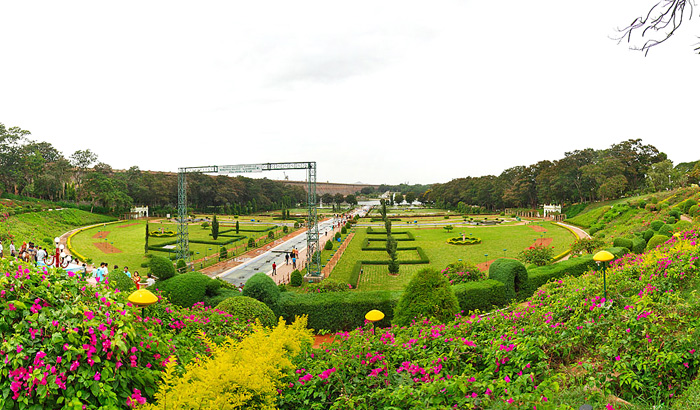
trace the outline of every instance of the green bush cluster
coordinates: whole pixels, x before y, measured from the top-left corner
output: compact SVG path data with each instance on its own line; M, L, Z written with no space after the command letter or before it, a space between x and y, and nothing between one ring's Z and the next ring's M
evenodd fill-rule
M219 282L197 272L187 272L189 273L179 274L167 280L158 282L157 286L172 303L179 306L188 308L199 302L203 302L208 306L212 306L206 299L218 296L218 291L221 286Z
M275 314L277 316L279 313L279 308L278 301L280 297L280 290L272 278L261 272L254 275L246 281L243 291L243 296L248 296L266 304Z
M253 298L245 296L237 296L228 298L219 303L215 308L232 315L237 319L244 321L253 321L258 319L263 326L270 327L275 326L277 322L275 315L267 305Z
M447 241L448 244L459 245L472 245L481 243L481 239L476 237L465 237L463 240L462 237L452 237L454 238L449 238Z
M615 238L613 242L613 246L618 247L624 247L630 249L634 248L633 247L633 243L632 239L625 238L619 237L621 238Z
M310 284L306 287L301 290L307 293L317 293L340 292L345 292L351 289L348 283L343 282L335 280L330 278L326 278L320 282Z
M444 323L454 318L455 314L459 312L459 303L446 278L434 268L425 268L417 272L410 281L402 295L395 309L393 323L400 326L408 326L414 319L427 318L434 318L440 322Z
M508 301L516 299L521 291L528 281L528 271L522 263L513 259L506 259L502 258L494 261L489 268L489 279L493 279L503 283L505 286L505 297Z
M658 232L660 228L664 225L664 223L663 221L655 220L650 223L650 228L654 231Z
M302 285L303 279L302 275L300 271L295 269L291 274L290 278L290 282L291 286L295 287L299 287Z
M154 256L150 259L149 266L149 272L160 280L162 281L166 280L175 276L176 272L172 262L167 258L159 256Z
M660 245L661 245L666 242L669 238L669 236L662 235L658 234L656 234L651 238L647 244L647 245L646 249L649 250L653 249Z
M327 240L324 246L325 251L326 250L332 250L333 248L333 241L331 240Z
M475 263L459 261L450 264L444 269L441 272L446 278L451 285L456 285L462 283L480 281L486 279L486 274L479 269Z
M108 273L108 284L110 288L115 288L122 292L130 292L136 289L136 287L132 279L127 276L123 271L114 270Z
M459 303L459 307L463 314L468 314L469 312L477 310L482 311L487 311L495 307L503 306L507 304L505 286L502 282L491 279L481 281L464 283L452 286L452 289Z

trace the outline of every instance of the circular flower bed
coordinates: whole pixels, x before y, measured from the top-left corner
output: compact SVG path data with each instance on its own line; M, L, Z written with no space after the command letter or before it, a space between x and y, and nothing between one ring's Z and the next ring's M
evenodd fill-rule
M176 234L176 232L171 230L166 230L162 232L160 231L155 231L149 232L149 236L156 237L174 237Z
M463 239L460 237L454 237L447 240L448 245L449 244L458 245L472 245L481 243L481 239L476 237L467 237Z

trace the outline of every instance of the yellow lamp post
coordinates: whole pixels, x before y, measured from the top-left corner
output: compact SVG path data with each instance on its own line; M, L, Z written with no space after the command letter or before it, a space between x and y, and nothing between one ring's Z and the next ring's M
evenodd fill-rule
M603 269L604 289L604 297L607 302L606 279L606 263L615 258L613 254L607 251L603 250L595 254L593 258L595 262L602 262Z
M380 311L375 309L370 311L365 315L365 319L373 323L381 320L385 317L384 313Z
M143 315L143 308L151 305L157 302L158 298L151 292L146 289L139 289L134 292L128 297L128 301L135 305L137 307L142 309L142 317Z

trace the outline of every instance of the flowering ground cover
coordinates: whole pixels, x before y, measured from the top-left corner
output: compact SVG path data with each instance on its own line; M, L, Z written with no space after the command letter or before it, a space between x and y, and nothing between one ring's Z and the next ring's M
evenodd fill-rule
M671 404L697 374L700 363L700 340L698 334L700 303L694 292L698 285L698 232L692 231L660 248L642 255L631 255L616 261L607 272L607 301L603 296L601 273L594 271L577 278L566 278L544 285L530 300L489 315L466 314L445 325L422 319L405 328L373 329L371 325L353 332L336 334L335 343L322 350L310 351L296 358L297 371L286 379L288 386L282 393L280 408L445 408L476 409L509 408L548 409L557 408L576 409L586 402L605 408L648 408ZM635 407L624 405L622 399Z

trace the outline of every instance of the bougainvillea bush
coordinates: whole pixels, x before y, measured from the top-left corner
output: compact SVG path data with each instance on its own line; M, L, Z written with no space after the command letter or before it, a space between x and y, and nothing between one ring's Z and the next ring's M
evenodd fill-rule
M461 283L465 283L475 281L485 280L487 277L486 273L480 270L474 263L458 261L450 264L444 269L441 272L447 279L451 285L456 285Z
M127 294L102 284L90 286L78 274L49 271L2 260L0 266L0 399L1 409L125 408L127 403L152 396L168 357L175 356L179 363L187 363L191 358L208 350L206 344L193 336L201 331L207 332L213 340L229 337L240 339L251 331L251 323L239 321L223 312L197 305L190 309L179 308L162 299L157 304L145 309L145 315L127 301Z
M369 324L362 329L347 333L337 333L334 344L297 356L295 373L288 374L279 404L281 408L449 408L472 409L578 409L584 402L571 400L570 391L582 392L578 398L608 409L622 409L622 400L647 406L670 404L697 374L700 363L700 314L700 303L693 292L698 283L698 233L688 232L678 240L673 238L662 247L643 255L631 255L616 261L607 270L607 300L603 297L602 270L589 272L577 278L567 277L551 282L541 288L527 301L490 314L457 317L455 321L442 324L423 319L412 322L410 326L375 329Z

